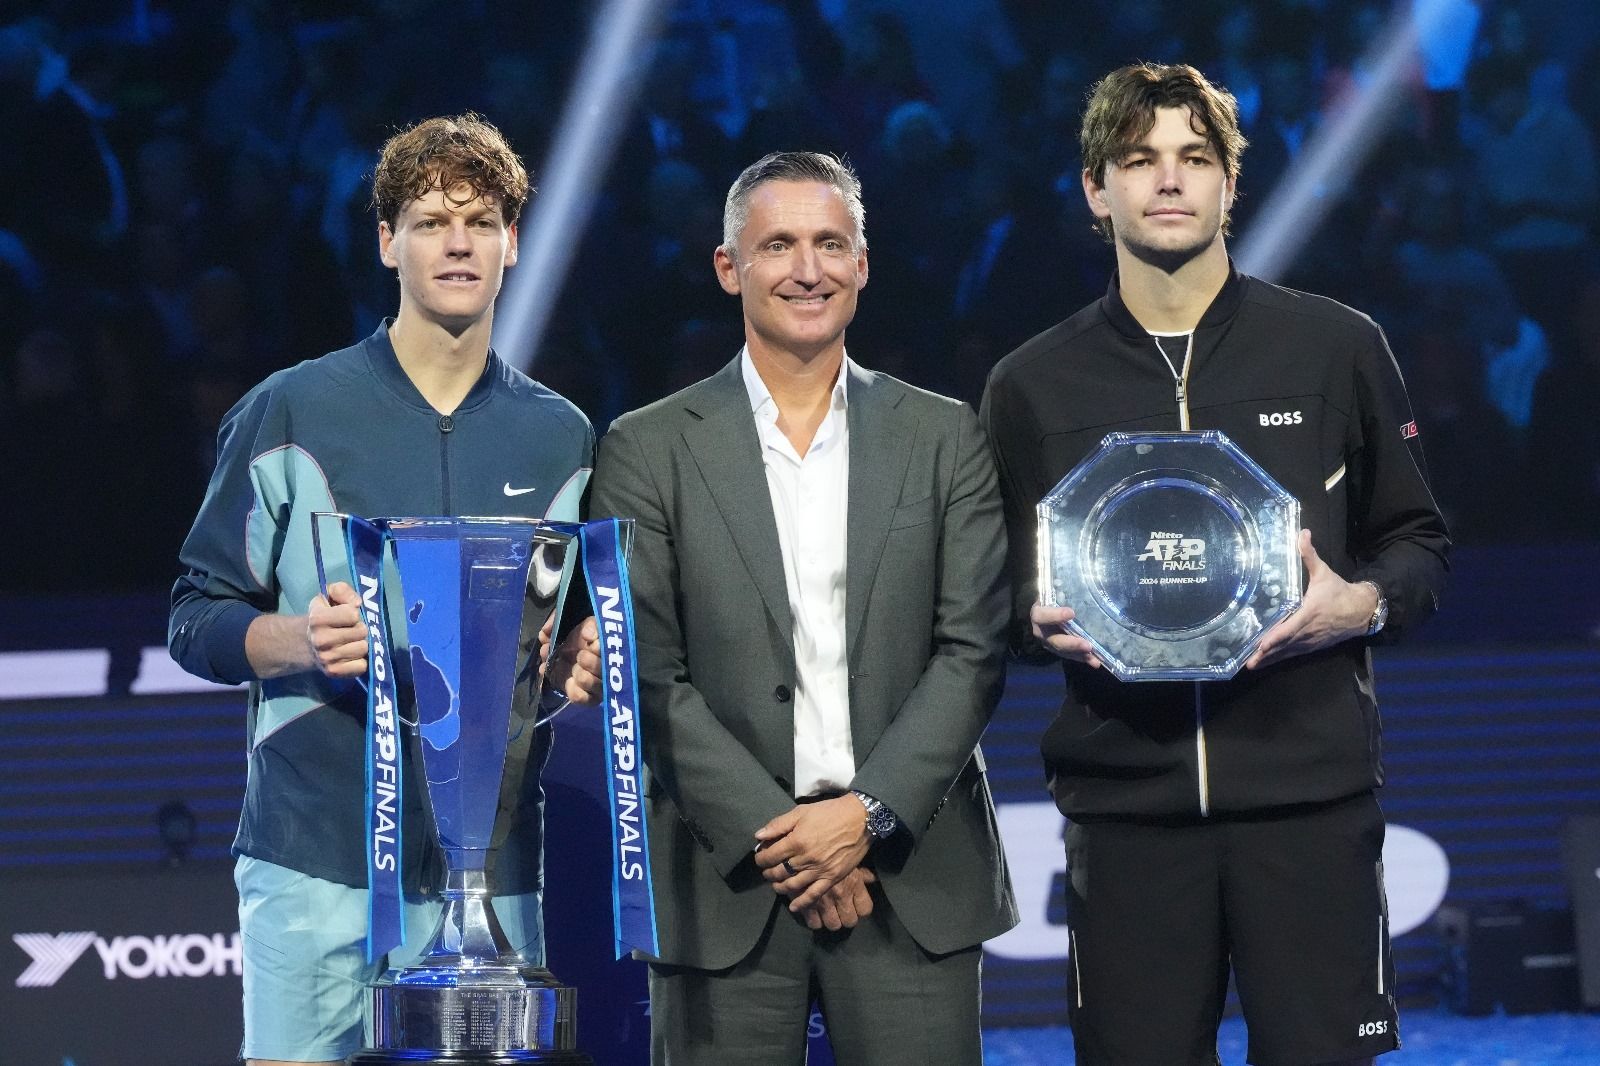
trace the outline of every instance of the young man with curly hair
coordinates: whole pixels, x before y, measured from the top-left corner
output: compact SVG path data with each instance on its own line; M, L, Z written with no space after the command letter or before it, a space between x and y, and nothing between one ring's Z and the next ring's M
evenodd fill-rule
M490 123L469 114L423 121L394 135L383 148L372 182L380 259L399 277L399 310L364 341L273 374L236 403L220 429L217 466L180 558L187 570L174 587L169 637L172 654L188 671L221 683L250 683L248 780L235 851L243 947L244 1057L252 1064L341 1061L360 1046L362 989L390 964L403 964L424 945L439 911L424 832L407 832L403 845L408 943L372 965L366 962L367 872L363 827L365 699L354 679L366 671L368 638L353 588L337 582L320 596L309 516L334 510L365 516L490 514L573 520L592 467L594 436L587 419L571 404L506 363L489 346L494 307L506 268L516 264L519 214L531 191L522 162ZM541 903L542 802L538 771L549 751L549 729L536 730L519 792L502 798L501 846L490 871L495 910L513 945L533 962L543 959ZM591 623L570 633L557 653L551 681L571 698L593 702L598 664ZM402 824L424 825L420 796L409 786ZM537 699L534 686L523 686L518 699Z

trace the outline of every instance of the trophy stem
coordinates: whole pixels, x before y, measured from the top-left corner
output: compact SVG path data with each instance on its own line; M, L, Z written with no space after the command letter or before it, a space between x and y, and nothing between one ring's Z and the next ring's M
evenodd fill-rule
M423 956L407 967L390 970L369 992L367 1023L368 1048L347 1061L354 1066L392 1066L399 1063L468 1066L556 1066L587 1066L593 1061L576 1050L575 991L560 984L545 967L528 962L509 943L491 905L481 850L446 849L448 867L441 919Z
M447 853L450 865L441 894L444 906L440 920L421 958L410 969L447 969L465 971L481 969L518 971L532 969L509 942L491 905L481 852L464 855L453 850ZM458 857L467 857L469 866L456 865Z

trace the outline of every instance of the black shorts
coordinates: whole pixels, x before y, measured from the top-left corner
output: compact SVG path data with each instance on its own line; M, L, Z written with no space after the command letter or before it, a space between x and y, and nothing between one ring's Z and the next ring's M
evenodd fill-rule
M1068 825L1068 920L1072 938L1069 983L1069 1008L1079 1066L1183 1066L1216 1063L1216 1032L1224 1009L1230 962L1248 1029L1248 1062L1257 1066L1299 1066L1371 1057L1399 1047L1382 864L1384 821L1371 793L1329 804L1180 822L1098 821Z

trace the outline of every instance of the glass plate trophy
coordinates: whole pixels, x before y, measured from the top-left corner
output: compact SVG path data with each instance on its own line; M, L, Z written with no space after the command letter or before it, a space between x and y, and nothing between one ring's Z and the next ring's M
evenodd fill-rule
M367 993L366 1048L347 1060L354 1066L406 1064L593 1064L576 1049L575 992L513 950L490 905L485 870L505 776L518 786L532 730L540 723L538 632L548 620L559 617L565 562L575 536L541 521L518 518L395 518L370 520L323 512L313 516L314 545L324 590L330 580L347 580L362 597L364 617L375 635L369 689L368 834L376 863L368 862L375 912L383 898L398 898L398 776L406 740L397 723L402 708L415 708L414 737L435 836L446 865L442 915L422 956L410 966L390 969ZM401 624L384 606L404 605L404 647L389 632ZM379 956L400 942L396 930L375 947L369 938L368 958ZM385 597L383 585L398 578L401 593ZM396 869L383 861L388 846Z
M1042 605L1071 607L1076 614L1066 628L1089 641L1103 664L1122 681L1222 680L1232 677L1246 661L1267 628L1299 607L1302 590L1298 501L1220 431L1110 434L1038 504L1038 590Z

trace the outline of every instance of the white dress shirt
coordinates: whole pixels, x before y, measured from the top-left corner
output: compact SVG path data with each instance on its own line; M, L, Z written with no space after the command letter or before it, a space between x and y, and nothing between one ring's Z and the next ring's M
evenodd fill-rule
M778 407L746 351L741 354L742 372L755 420L782 556L787 594L794 625L793 642L797 675L793 703L795 768L794 791L796 798L847 789L856 771L851 734L845 612L849 447L846 383L852 364L846 355L825 416L805 455L801 457L777 425Z

